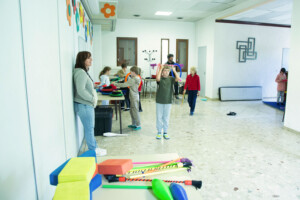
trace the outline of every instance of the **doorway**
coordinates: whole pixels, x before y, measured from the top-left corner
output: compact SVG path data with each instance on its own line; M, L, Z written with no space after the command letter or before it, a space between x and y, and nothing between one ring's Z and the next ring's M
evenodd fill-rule
M206 73L206 60L207 52L207 48L206 46L204 47L198 47L198 69L197 69L199 77L200 77L200 83L201 87L200 96L205 97Z
M181 64L183 64L182 72L188 72L188 42L190 42L186 39L177 39L176 42L176 63Z

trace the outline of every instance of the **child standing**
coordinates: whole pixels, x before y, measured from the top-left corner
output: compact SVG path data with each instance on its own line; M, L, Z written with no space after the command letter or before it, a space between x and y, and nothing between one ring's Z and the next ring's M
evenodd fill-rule
M126 86L126 88L121 88L122 91L124 95L125 99L125 101L122 101L121 104L121 109L126 111L130 110L130 105L129 94L129 90ZM124 82L124 79L126 75L127 69L127 64L123 63L121 66L122 70L121 68L117 73L116 76L121 77L119 78L123 79L121 82L121 83ZM125 110L125 103L127 108Z
M101 71L101 72L99 76L100 81L100 85L98 86L102 87L106 86L104 85L108 86L110 85L110 81L109 77L111 68L107 66ZM102 103L102 105L109 105L109 101L107 100L103 100Z
M170 70L171 69L167 66L161 66L158 73L156 77L156 82L157 80L158 87L156 95L156 120L157 134L156 139L161 139L162 135L162 128L163 130L163 137L166 139L170 139L170 138L167 133L168 130L169 120L171 109L172 102L173 88L175 83L180 79L178 75L174 66L172 66L172 69L175 76L175 78L169 76Z
M130 108L130 113L132 121L132 125L127 126L130 128L131 128L136 131L141 129L140 117L139 112L139 94L138 89L140 82L140 78L138 77L139 71L138 67L134 66L130 68L131 75L131 79L124 83L114 83L115 86L120 88L121 87L129 87Z
M198 75L197 76L196 68L194 67L192 67L190 71L191 71L191 74L187 76L186 82L184 88L183 97L186 92L186 89L188 89L188 101L190 108L190 115L192 116L194 113L196 102L197 96L201 95L200 94L200 90L201 88L200 83L200 79Z
M283 104L284 106L284 93L286 90L286 84L287 78L285 72L286 74L286 70L285 68L281 68L280 72L277 76L275 82L277 82L278 86L277 84L277 104L278 106L280 102L282 106Z

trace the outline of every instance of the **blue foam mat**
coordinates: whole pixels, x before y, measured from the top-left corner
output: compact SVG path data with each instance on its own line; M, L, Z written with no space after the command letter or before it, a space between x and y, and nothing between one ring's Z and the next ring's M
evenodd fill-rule
M285 110L285 105L280 105L282 104L277 105L277 102L273 102L263 101L263 103L276 109L283 111Z
M102 176L99 174L97 174L91 181L89 187L90 185L90 200L92 200L92 192L96 190L97 188L101 186L102 182Z

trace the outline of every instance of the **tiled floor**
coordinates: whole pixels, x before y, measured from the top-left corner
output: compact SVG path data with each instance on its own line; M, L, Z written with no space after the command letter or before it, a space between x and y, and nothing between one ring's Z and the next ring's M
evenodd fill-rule
M171 139L167 141L163 140L159 141L155 139L156 132L155 119L155 99L146 99L142 101L143 111L141 115L142 131L132 132L127 126L131 123L129 112L123 112L123 122L124 132L131 135L127 137L97 137L99 146L108 150L108 155L120 155L166 153L177 153L183 157L192 159L195 167L190 174L193 179L202 179L203 187L199 191L203 200L207 200L264 199L276 199L289 200L300 199L300 134L291 132L283 128L282 117L283 113L265 105L261 101L249 102L235 102L201 101L198 97L195 115L190 117L187 103L181 104L181 100L176 101L172 107L169 132ZM119 128L118 121L113 121L113 132L118 132ZM237 112L237 116L230 117L225 114L231 111Z

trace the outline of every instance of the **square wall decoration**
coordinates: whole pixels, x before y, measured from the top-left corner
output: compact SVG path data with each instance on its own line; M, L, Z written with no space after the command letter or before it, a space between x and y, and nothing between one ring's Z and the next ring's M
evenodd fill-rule
M255 50L255 38L251 37L249 37L247 41L237 41L236 45L236 49L240 50L239 51L239 60L237 60L241 63L246 63L247 60L256 60L257 58L257 52Z

